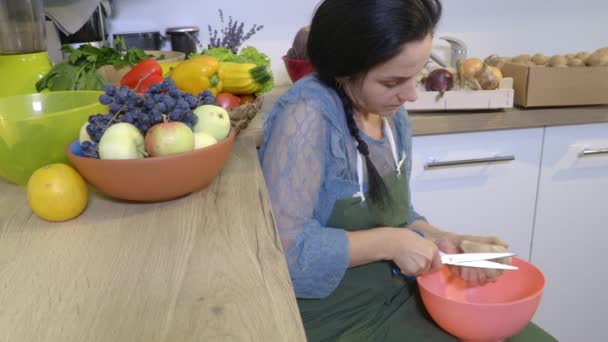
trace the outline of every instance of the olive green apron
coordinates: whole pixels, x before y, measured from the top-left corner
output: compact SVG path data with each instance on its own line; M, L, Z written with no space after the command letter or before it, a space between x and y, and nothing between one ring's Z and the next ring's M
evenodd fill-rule
M297 299L308 340L312 342L321 341L342 341L346 342L371 341L458 341L435 324L425 309L418 294L416 279L406 280L391 273L392 264L388 262L376 262L348 269L337 288L325 299ZM355 231L384 226L397 227L407 224L409 219L408 185L404 162L397 164L400 172L391 172L384 180L392 200L387 208L382 209L365 200L365 194L355 194L356 197L337 200L326 226ZM531 324L511 341L533 342L556 341L537 327ZM393 135L388 133L388 137L395 155Z

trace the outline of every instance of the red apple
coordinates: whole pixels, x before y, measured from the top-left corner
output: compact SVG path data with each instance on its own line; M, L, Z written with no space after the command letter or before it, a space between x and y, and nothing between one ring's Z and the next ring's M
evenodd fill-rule
M147 153L151 157L165 156L187 152L194 150L194 135L192 129L183 123L179 122L167 122L155 125L148 131L145 137L145 145Z

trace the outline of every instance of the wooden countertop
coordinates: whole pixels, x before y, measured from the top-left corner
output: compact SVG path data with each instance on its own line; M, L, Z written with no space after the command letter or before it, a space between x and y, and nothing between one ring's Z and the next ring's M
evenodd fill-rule
M88 209L77 219L62 223L48 223L35 216L28 207L25 189L0 181L0 342L35 342L95 341L131 342L180 341L302 341L306 340L278 235L274 225L267 194L253 142L239 138L223 171L208 188L178 200L156 204L135 204L114 201L92 193Z
M477 111L410 113L412 124L412 131L414 136L495 130L529 128L537 127L608 122L608 105L598 106L564 107L529 109L516 108L493 111ZM241 135L253 137L258 145L261 143L263 135L263 116L276 100L289 87L277 87L266 95L262 108Z

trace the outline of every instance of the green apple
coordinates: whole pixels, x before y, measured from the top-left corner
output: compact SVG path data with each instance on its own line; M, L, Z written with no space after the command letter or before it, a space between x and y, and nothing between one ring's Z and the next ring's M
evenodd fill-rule
M224 108L213 105L204 105L195 109L193 113L198 116L198 121L194 129L194 133L203 132L213 137L218 141L225 139L229 135L231 124L229 114Z
M192 129L182 122L173 121L175 122L167 122L155 125L147 132L145 139L145 144L146 150L150 156L154 157L161 156L165 156L187 152L194 150L195 139Z
M212 136L206 133L202 132L196 132L195 134L194 132L195 143L195 147L193 148L198 149L203 148L217 143L217 140Z
M127 123L117 123L108 127L100 140L98 148L100 159L137 159L144 158L146 153L144 147L144 138L140 131L134 125Z
M92 140L86 129L89 124L88 122L89 121L85 122L83 126L81 127L79 137L79 143L81 144L86 141L92 142Z

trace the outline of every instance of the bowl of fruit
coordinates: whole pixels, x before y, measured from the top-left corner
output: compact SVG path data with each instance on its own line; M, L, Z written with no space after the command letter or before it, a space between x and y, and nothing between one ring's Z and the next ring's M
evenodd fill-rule
M0 98L0 178L12 183L25 186L32 173L39 168L50 164L67 162L64 147L77 135L82 123L91 113L105 110L106 106L99 103L98 99L102 91L83 91L60 91L11 96Z
M87 121L82 125L79 137L66 147L66 153L70 161L87 182L103 194L117 199L140 202L159 202L179 198L204 188L219 174L229 156L235 137L228 114L217 102L209 90L196 95L179 90L170 77L161 83L152 85L144 94L138 94L125 86L118 88L108 84L105 94L99 95L99 102L107 106L107 112L90 115Z

